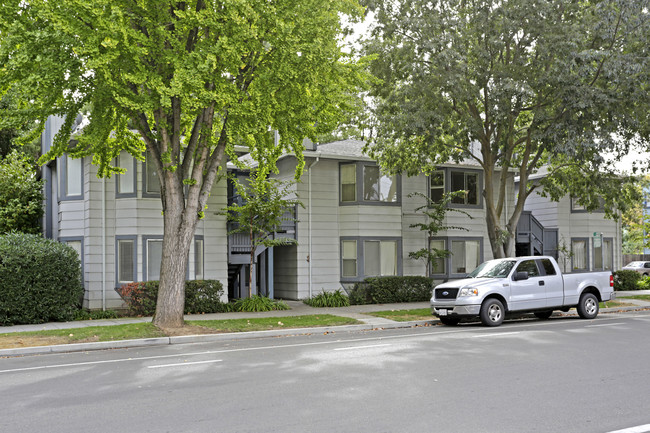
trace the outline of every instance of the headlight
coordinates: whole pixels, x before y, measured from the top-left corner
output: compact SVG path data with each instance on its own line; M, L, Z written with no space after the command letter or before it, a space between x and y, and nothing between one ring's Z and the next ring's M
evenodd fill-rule
M479 292L478 289L474 288L462 288L459 293L458 297L478 296Z

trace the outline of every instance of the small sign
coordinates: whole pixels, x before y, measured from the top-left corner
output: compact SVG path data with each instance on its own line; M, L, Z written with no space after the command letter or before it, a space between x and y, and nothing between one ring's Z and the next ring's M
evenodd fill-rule
M601 248L602 242L602 234L598 233L599 232L594 232L593 235L593 247L596 248Z

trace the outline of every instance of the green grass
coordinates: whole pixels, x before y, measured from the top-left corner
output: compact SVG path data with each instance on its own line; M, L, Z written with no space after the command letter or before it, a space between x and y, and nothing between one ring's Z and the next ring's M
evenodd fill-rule
M98 326L68 329L49 330L9 333L0 334L0 349L7 348L14 348L85 342L112 341L163 337L167 335L151 323L144 323L104 326ZM361 323L354 319L330 315L307 315L286 317L218 320L190 321L186 325L205 328L209 328L215 333L239 332L280 329L331 326L335 326ZM206 334L205 329L197 329L196 334ZM185 331L190 335L194 333L190 329Z
M237 319L189 321L188 324L194 326L200 326L214 329L220 332L240 332L279 329L297 328L327 326L335 326L361 323L355 319L331 315L324 314L322 315L312 315L266 318Z
M628 296L616 298L619 299L636 299L641 300L650 301L650 295L635 295L631 296Z
M623 302L619 302L618 300L616 300L612 301L600 302L599 305L600 308L611 308L624 307L635 306L635 304Z
M420 309L400 310L390 310L367 313L366 314L384 318L400 322L412 321L425 320L433 320L434 318L429 308L424 308Z

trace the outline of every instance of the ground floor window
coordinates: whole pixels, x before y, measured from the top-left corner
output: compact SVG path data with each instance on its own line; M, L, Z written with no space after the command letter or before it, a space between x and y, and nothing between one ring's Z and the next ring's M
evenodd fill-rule
M445 258L435 259L431 265L431 275L449 278L456 278L463 277L468 273L474 270L483 260L483 238L475 237L446 237L444 238L435 238L430 240L430 248L435 248L439 250L447 250L450 254Z
M69 246L75 250L79 258L80 262L82 277L83 275L84 262L83 245L83 237L60 237L59 241Z
M572 238L571 241L572 267L572 271L584 271L588 270L588 252L587 248L588 240L587 238Z
M145 271L145 275L142 276L145 281L154 281L160 279L160 274L162 255L162 238L158 236L154 237L145 237L143 239L143 249L144 247L143 256L144 260L143 267Z
M594 239L593 252L594 270L613 270L613 238L602 238L602 245L599 239Z
M367 277L376 276L393 276L401 274L401 239L397 238L357 238L349 239L341 238L341 272L342 280L353 281L360 281Z
M195 237L195 250L194 248L195 256L195 279L199 280L204 278L204 242L202 237Z
M136 281L136 236L123 236L116 238L116 281L118 286L122 284L128 283Z

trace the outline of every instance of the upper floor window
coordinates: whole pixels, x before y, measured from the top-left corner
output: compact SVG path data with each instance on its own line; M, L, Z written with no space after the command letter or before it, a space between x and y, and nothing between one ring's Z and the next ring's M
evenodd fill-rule
M117 166L126 170L125 172L116 176L117 197L134 197L136 190L136 159L126 152L121 152L117 159Z
M156 166L152 159L153 157L148 154L147 155L145 162L143 196L147 197L147 196L151 197L152 196L156 197L160 195L161 191L160 182L158 175Z
M590 212L590 213L597 212L604 212L604 201L600 199L600 203L598 207L599 208L597 208L593 210L587 210L586 206L582 204L579 203L579 199L575 197L571 197L571 212L573 213Z
M466 192L452 199L451 204L463 207L481 207L481 179L479 170L447 168L446 169L434 171L429 178L429 196L432 201L437 202L441 201L445 193L460 191Z
M66 154L61 159L62 169L61 184L61 200L70 200L83 199L83 158L79 158L75 159L70 157Z
M367 204L374 203L398 203L399 199L399 177L395 175L391 175L383 174L378 166L364 163L345 163L340 165L340 201L343 203L363 203Z

